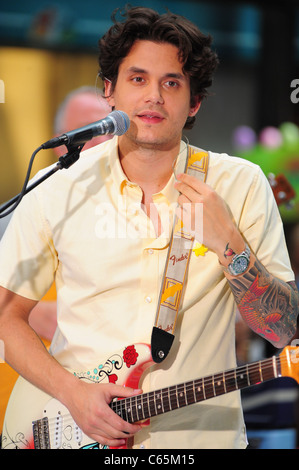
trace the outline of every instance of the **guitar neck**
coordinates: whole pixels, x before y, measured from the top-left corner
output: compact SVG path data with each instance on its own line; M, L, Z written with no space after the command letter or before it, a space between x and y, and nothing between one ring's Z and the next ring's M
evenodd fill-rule
M242 366L202 378L139 395L114 401L110 405L113 410L125 420L132 423L146 419L183 407L212 398L217 396L248 387L279 377L281 375L280 356L274 356L271 358Z

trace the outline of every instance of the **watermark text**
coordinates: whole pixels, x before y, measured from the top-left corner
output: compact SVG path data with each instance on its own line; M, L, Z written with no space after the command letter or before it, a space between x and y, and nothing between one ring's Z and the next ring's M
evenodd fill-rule
M179 217L175 231L180 237L191 233L198 242L202 243L203 235L203 207L202 203L191 204L187 203L182 206L178 207L176 203L169 205L165 203L151 204L147 208L139 202L126 202L120 197L117 202L117 206L108 202L99 204L95 210L97 221L95 225L95 234L97 238L104 239L123 239L128 238L132 239L149 238L153 237L156 228L160 226L165 237L169 237L173 228L175 214Z
M290 97L292 103L297 104L299 101L299 79L293 79L290 85L294 90L291 92Z

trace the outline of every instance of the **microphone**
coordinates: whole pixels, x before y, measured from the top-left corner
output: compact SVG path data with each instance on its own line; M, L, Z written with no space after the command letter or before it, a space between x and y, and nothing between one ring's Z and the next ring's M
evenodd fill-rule
M119 136L124 134L130 127L130 121L128 115L124 112L115 110L105 117L105 118L82 127L65 133L57 137L51 139L41 145L42 149L48 149L57 147L63 145L69 146L70 145L76 146L77 145L84 144L88 141L97 136L110 134Z

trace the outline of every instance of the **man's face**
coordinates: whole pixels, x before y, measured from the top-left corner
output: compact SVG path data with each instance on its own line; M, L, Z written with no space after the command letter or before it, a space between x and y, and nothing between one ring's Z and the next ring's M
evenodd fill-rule
M127 113L131 122L130 128L126 134L120 137L120 145L129 143L146 148L158 148L162 150L170 150L180 142L183 128L188 116L195 115L200 106L198 102L194 108L190 108L190 86L188 77L183 73L182 66L178 56L178 49L173 45L166 43L156 43L151 41L139 40L134 43L129 53L122 62L119 68L117 81L113 92L111 83L106 82L106 95L110 96L108 103L116 109Z

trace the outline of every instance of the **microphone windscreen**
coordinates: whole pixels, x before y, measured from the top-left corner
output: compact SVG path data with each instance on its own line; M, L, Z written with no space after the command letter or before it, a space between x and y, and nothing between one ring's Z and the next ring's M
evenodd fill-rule
M130 126L130 121L128 116L125 112L116 110L110 113L109 116L114 121L115 125L115 130L114 134L119 136L125 134L129 128Z

